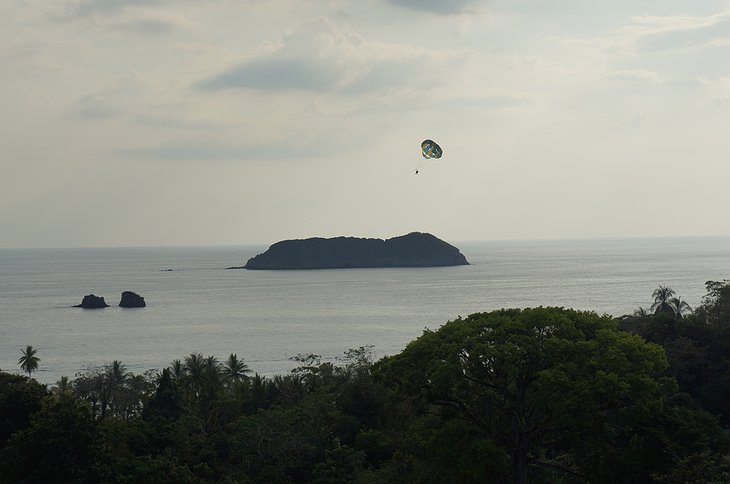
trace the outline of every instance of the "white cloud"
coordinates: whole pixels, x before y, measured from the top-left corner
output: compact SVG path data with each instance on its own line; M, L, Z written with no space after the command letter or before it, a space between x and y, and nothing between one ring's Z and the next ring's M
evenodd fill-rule
M140 7L133 4L111 12L93 12L88 15L75 18L76 21L85 22L96 28L117 30L128 33L134 33L146 35L160 35L175 32L184 32L193 30L193 22L184 16L168 9L144 6Z
M82 96L75 104L72 109L72 114L85 118L96 120L107 118L116 118L133 111L137 107L134 102L135 98L139 104L139 99L143 94L151 89L153 83L142 77L137 71L130 70L117 77L113 84L104 89L98 90Z
M651 82L660 82L659 75L653 71L642 69L635 69L631 70L623 70L609 71L606 75L607 79L613 80L626 81Z
M713 15L700 17L674 17L670 16L662 17L648 16L632 17L633 24L625 28L624 32L634 39L634 45L636 49L654 51L698 48L716 44L720 41L726 41L730 36L730 12L724 12Z
M485 0L384 0L388 3L402 7L439 14L454 14L484 10Z
M162 3L161 0L70 0L65 3L65 9L68 14L77 15L87 15L101 12L102 13L115 12L126 8L138 6L145 7L152 6L156 6Z
M614 55L638 55L642 53L683 50L692 50L701 48L723 46L730 43L730 10L706 16L634 16L629 19L630 23L609 33L585 39L567 39L563 42L570 45L587 47L598 52Z
M469 62L469 53L461 52L428 50L407 45L369 41L357 34L339 29L326 17L303 22L296 30L289 32L273 50L249 59L241 64L197 84L203 90L244 89L273 90L301 89L319 92L338 92L363 93L391 89L414 90L421 91L446 84L459 75Z
M155 35L159 35L168 33L177 30L183 31L191 29L192 24L187 18L175 13L162 10L132 10L120 15L113 19L106 22L102 22L101 25L113 28L142 34Z

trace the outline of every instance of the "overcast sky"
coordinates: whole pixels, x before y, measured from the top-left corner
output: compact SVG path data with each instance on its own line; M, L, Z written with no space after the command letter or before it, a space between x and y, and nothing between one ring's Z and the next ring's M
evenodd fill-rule
M1 0L0 5L0 247L128 246L269 244L287 238L348 235L384 238L423 230L450 241L693 235L730 235L730 1L620 0L59 0L48 2ZM420 142L427 137L439 142L444 158L421 165Z

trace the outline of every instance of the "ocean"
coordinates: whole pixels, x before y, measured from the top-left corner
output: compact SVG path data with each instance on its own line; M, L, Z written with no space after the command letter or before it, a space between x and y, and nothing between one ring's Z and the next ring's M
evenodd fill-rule
M240 266L267 247L191 247L43 249L0 249L0 369L17 372L21 348L33 344L41 361L35 379L52 385L63 375L71 377L83 369L121 360L134 373L162 368L194 351L224 359L232 352L243 358L253 371L265 375L287 372L295 366L291 356L312 353L322 355L322 361L335 361L348 349L373 344L376 357L397 353L426 329L435 329L460 315L511 307L562 306L618 316L652 304L651 292L660 284L669 286L693 307L701 302L707 280L730 279L730 237L459 243L453 242L469 260L470 266L429 268L346 269L305 271L265 271L225 270L231 266ZM127 309L117 307L122 291L131 290L146 298L147 308ZM110 307L99 310L73 308L89 293L104 297Z

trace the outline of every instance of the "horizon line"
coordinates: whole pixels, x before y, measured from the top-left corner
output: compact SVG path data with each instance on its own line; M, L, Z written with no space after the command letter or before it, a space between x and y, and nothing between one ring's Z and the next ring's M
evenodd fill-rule
M730 234L722 234L720 235L647 235L625 236L598 236L563 238L526 238L504 239L469 239L446 241L452 244L497 243L564 242L616 241L625 240L647 240L670 239L717 239L730 238ZM267 247L282 240L295 240L296 238L283 239L272 242L262 243L218 244L189 244L155 245L144 244L136 245L122 245L74 246L70 245L64 246L42 246L20 247L16 246L0 247L0 250L60 250L115 249L155 249L166 248L175 249L198 248L225 248L248 247ZM321 237L313 235L305 238Z

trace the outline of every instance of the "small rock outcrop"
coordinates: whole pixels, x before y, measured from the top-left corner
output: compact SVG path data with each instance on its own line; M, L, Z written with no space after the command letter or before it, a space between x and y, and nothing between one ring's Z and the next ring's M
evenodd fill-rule
M136 308L147 307L143 297L133 292L129 291L124 291L121 296L121 299L119 305L120 307L131 308Z
M79 307L85 309L96 309L109 307L109 305L105 302L104 297L100 297L93 294L88 295L84 296L81 304L74 306L75 307Z
M338 268L426 267L468 265L469 263L456 247L428 233L414 232L406 235L385 240L380 239L348 237L299 239L282 241L274 244L265 252L250 259L243 268L253 270L333 269Z

